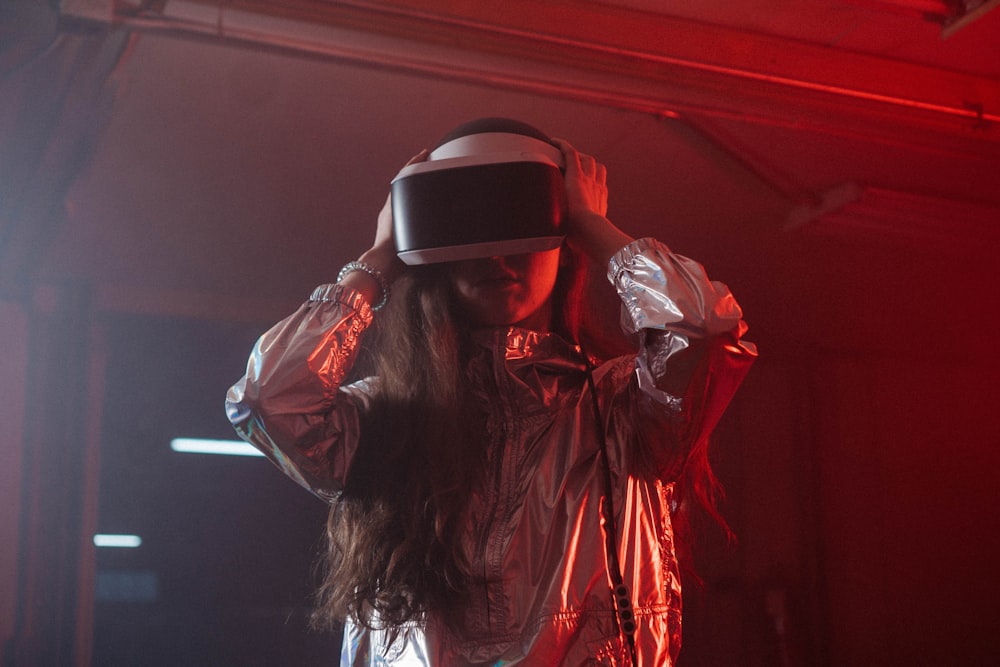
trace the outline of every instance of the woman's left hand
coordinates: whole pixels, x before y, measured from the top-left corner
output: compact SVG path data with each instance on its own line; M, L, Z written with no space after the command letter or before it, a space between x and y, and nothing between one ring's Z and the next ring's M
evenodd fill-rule
M565 183L567 202L567 212L572 220L594 213L606 217L607 210L608 192L606 183L607 173L606 167L591 156L579 152L566 141L554 138L553 141L562 151L565 163Z
M564 176L566 196L566 228L568 242L603 266L617 250L634 240L619 229L606 217L608 204L607 173L606 167L591 156L579 152L565 140L553 138L552 142L562 150L565 164Z

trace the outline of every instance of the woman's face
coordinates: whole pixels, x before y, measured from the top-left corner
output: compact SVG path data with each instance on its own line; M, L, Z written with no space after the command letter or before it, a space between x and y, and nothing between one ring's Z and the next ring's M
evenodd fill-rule
M450 279L459 303L474 323L480 326L502 326L515 325L546 332L551 324L551 297L558 273L560 248L548 251L461 261L451 264Z

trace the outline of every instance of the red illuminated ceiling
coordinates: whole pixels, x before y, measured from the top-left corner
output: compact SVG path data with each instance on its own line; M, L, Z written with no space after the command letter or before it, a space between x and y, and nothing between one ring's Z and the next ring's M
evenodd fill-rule
M983 40L937 40L934 50L913 36L913 26L935 35L941 28L924 17L900 24L899 10L925 15L950 11L943 2L795 3L794 11L781 2L752 2L755 13L731 11L745 3L654 3L660 13L650 13L651 2L624 2L613 5L579 2L542 3L531 0L513 0L502 3L444 3L425 0L360 1L332 3L302 0L280 2L176 0L165 3L162 13L117 13L116 21L135 28L211 36L469 81L491 81L523 90L615 105L635 110L687 111L712 116L759 116L763 122L799 122L801 116L852 115L858 112L892 116L892 128L902 124L946 130L1000 120L1000 91L994 82L1000 66L992 47L963 55L953 44L984 44ZM914 54L911 42L919 43L924 49ZM877 39L869 39L872 30L881 31ZM894 36L902 24L910 30Z

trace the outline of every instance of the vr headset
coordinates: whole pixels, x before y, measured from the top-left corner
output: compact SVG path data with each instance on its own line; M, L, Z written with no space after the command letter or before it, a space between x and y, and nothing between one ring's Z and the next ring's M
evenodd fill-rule
M543 133L526 124L507 119L480 119L461 126L446 136L430 154L427 161L405 166L391 184L392 207L397 254L408 266L550 250L559 246L564 237L561 231L565 206L562 153Z

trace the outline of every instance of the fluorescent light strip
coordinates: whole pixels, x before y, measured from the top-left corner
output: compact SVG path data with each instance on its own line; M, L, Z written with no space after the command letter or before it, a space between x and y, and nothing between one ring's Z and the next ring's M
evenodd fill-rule
M176 452L210 454L263 457L262 453L251 445L243 441L220 440L189 438L176 438L171 441L171 449Z
M136 535L120 534L96 534L93 538L94 546L99 547L132 548L138 548L142 543L142 538Z

